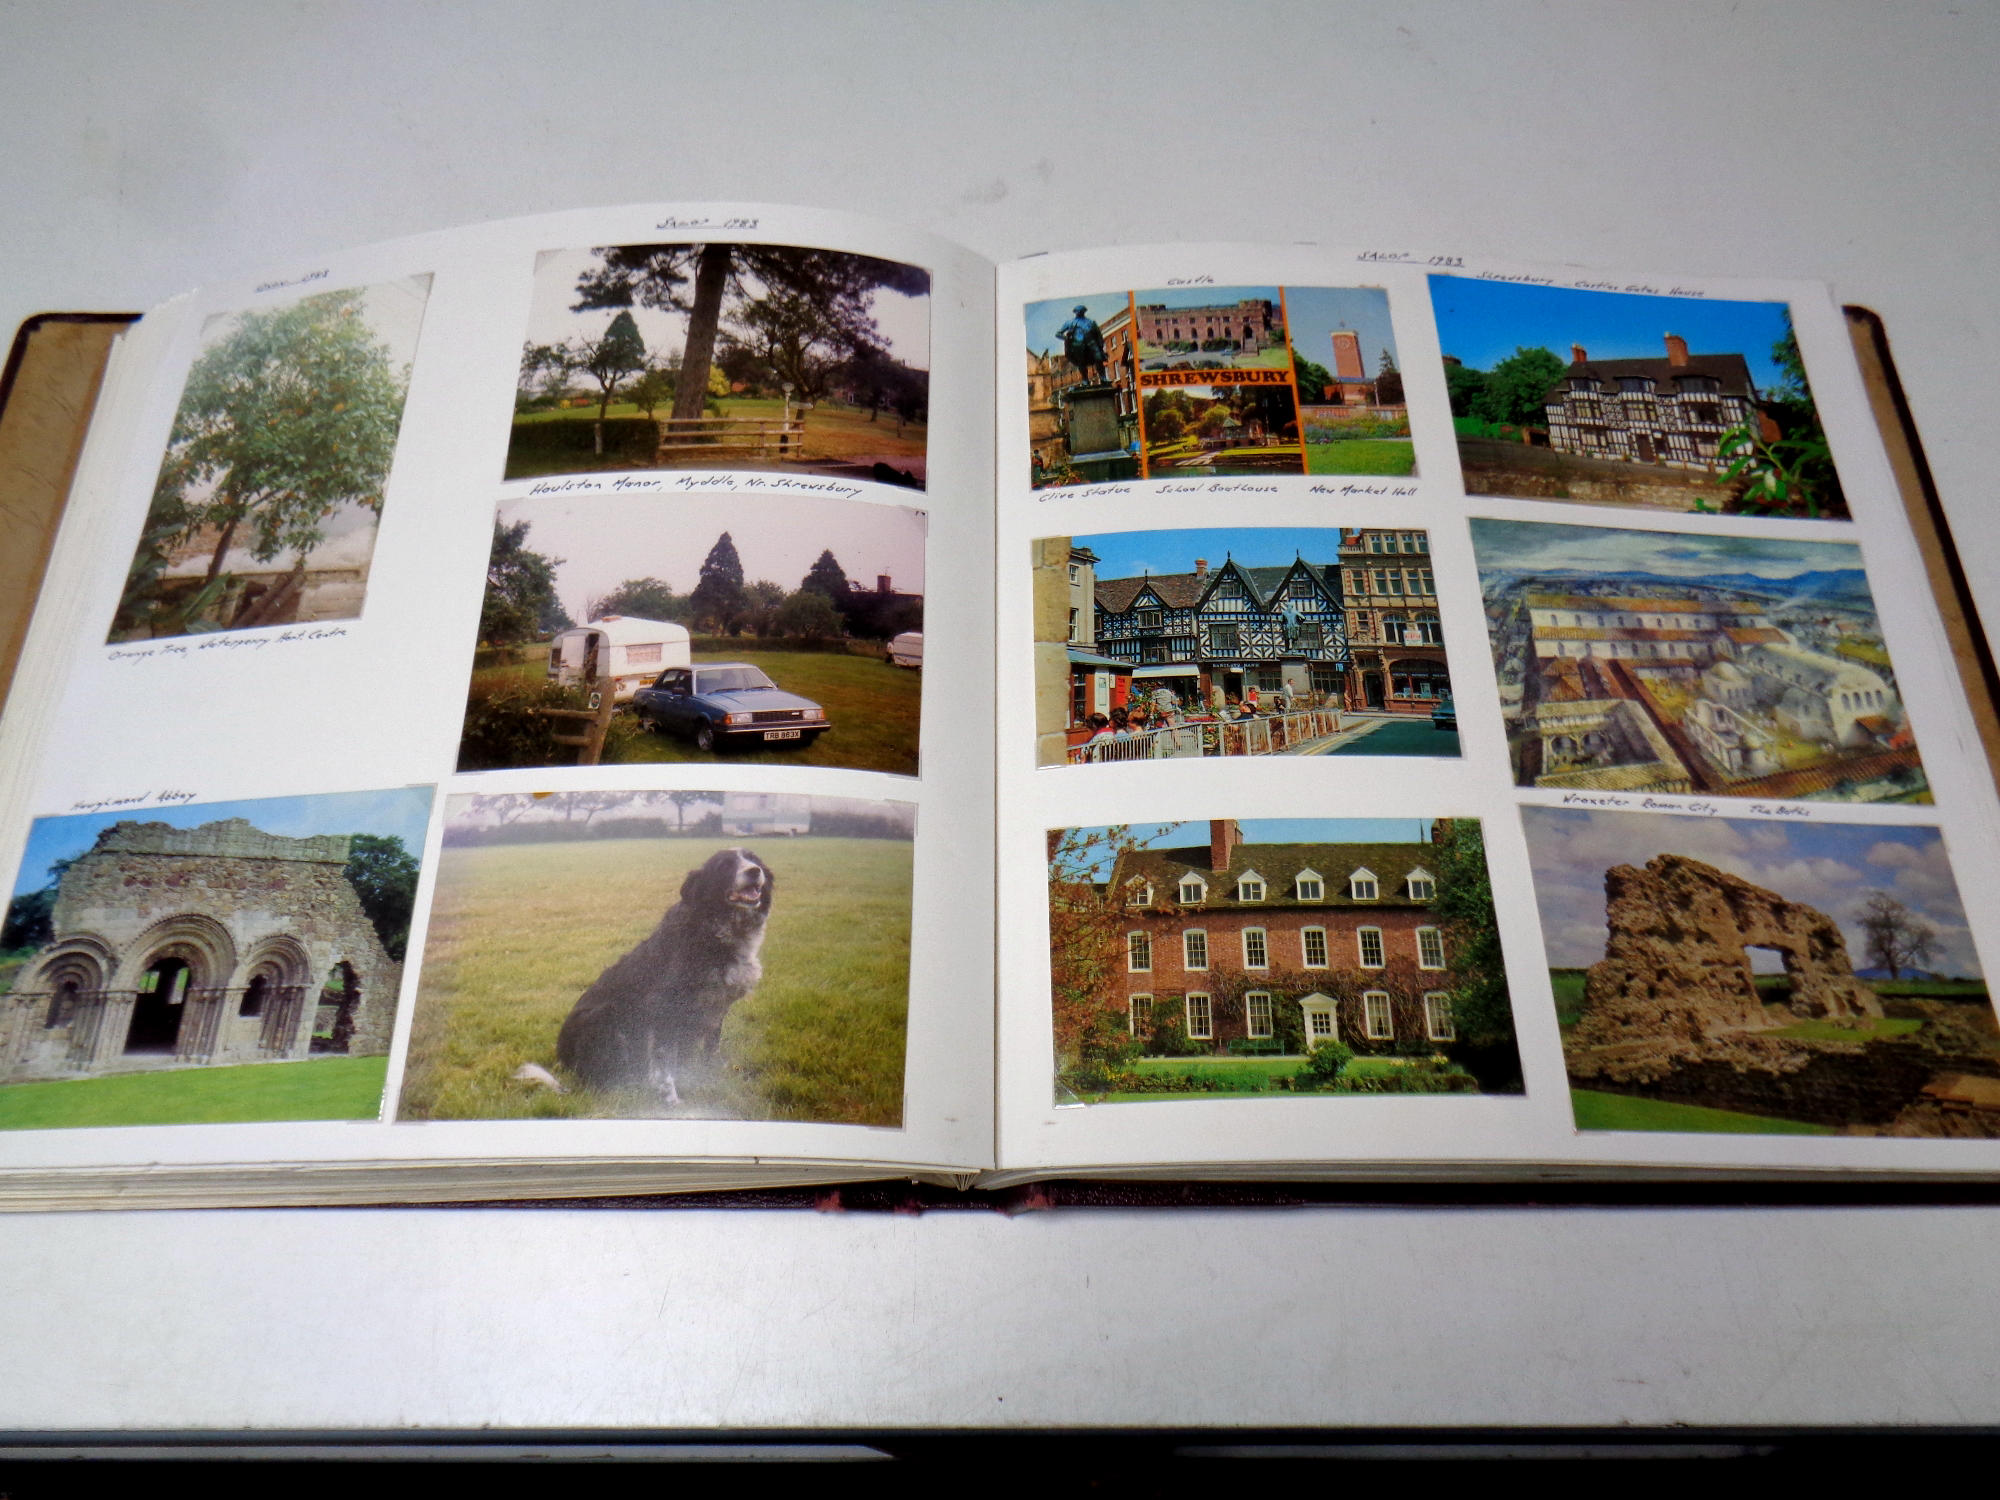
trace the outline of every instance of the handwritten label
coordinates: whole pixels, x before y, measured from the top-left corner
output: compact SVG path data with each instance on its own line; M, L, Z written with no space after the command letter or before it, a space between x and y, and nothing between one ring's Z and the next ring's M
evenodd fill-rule
M1357 260L1370 263L1410 264L1444 268L1463 268L1463 258L1458 256L1440 256L1419 257L1407 252L1365 251L1357 255Z
M1802 806L1772 805L1768 804L1752 803L1749 808L1753 813L1780 818L1796 818L1811 819L1812 809Z
M802 478L780 475L747 475L729 472L649 476L618 476L607 480L586 476L533 482L528 492L532 497L568 494L649 493L759 492L824 495L850 500L866 493L864 486L830 479Z
M70 811L76 813L89 813L148 805L169 806L192 802L197 794L193 792L170 789L157 792L150 791L128 796L75 801L71 805Z
M1202 274L1188 277L1168 278L1165 283L1168 287L1214 285L1214 279L1211 275Z
M1326 483L1313 483L1307 493L1316 494L1350 496L1414 496L1418 491L1416 485L1405 485L1346 483L1337 485Z
M106 659L112 661L135 661L182 658L208 653L224 653L260 650L271 644L283 644L344 638L349 634L346 627L335 625L289 627L275 635L246 636L233 634L160 642L141 648L120 648L107 651Z
M755 230L761 221L754 217L734 217L718 221L707 217L697 218L684 218L669 216L657 222L655 228L665 230L685 230L711 228L742 230Z
M328 278L330 272L326 267L298 277L261 283L255 286L254 291L260 293L308 284Z

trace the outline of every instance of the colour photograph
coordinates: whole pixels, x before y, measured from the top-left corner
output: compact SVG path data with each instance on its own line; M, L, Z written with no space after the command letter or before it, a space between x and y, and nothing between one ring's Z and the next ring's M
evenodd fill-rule
M754 1119L897 1126L902 1118L909 975L914 804L705 789L451 796L398 1117L407 1120L587 1117Z
M1221 1096L1521 1093L1523 1087L1481 827L1472 819L1221 820L1070 828L1049 833L1050 946L1057 1103L1118 1103Z
M1840 519L1849 515L1786 304L1555 287L1434 274L1429 280L1467 493L1703 512Z
M145 521L108 637L110 643L360 617L363 609L373 552L431 278L422 275L366 287L322 292L215 315L201 329L200 349L184 386Z
M1527 806L1522 812L1579 1129L2000 1138L2000 1038L1973 939L1939 832L1933 828L1737 820Z
M1070 296L1029 304L1025 313L1032 485L1041 488L1122 479L1264 474L1410 475L1415 463L1386 293L1376 288L1201 286Z
M610 470L749 470L838 477L922 489L926 483L931 277L922 267L846 252L766 244L717 242L630 245L544 252L537 260L533 303L522 354L505 475L509 479Z
M771 495L678 498L555 496L504 501L498 507L458 763L461 772L531 766L691 761L840 767L916 775L918 765L923 639L925 513L898 505Z
M1470 523L1515 778L1520 786L1595 792L1657 792L1796 800L1927 803L1931 796L1856 545L1621 530L1475 519Z
M41 818L33 823L0 940L0 1130L376 1117L380 1111L432 788L416 787Z
M1030 544L1035 622L1037 765L1049 766L1228 756L1287 755L1458 756L1459 737L1427 533L1420 530L1236 528L1150 531L1040 538Z

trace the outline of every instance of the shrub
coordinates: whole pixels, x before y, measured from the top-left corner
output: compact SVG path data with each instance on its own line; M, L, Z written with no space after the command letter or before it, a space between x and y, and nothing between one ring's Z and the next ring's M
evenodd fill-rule
M555 733L575 733L582 721L548 719L529 712L537 708L582 709L588 705L583 688L546 682L526 686L513 682L492 688L475 681L468 693L458 764L460 771L574 764L577 747L555 744ZM614 713L607 727L600 760L611 764L627 757L634 743L646 732L630 713Z
M1342 1071L1355 1055L1351 1048L1339 1041L1328 1041L1315 1046L1309 1054L1298 1078L1314 1087L1327 1087L1339 1079Z
M595 457L594 420L554 419L514 424L510 435L509 456L515 461L591 459ZM619 457L635 465L652 465L658 444L658 423L640 417L615 417L604 421L604 458Z

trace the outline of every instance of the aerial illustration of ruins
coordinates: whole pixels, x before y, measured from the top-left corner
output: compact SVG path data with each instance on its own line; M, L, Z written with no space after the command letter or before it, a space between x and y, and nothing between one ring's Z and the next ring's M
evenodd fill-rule
M1515 780L1520 786L1598 792L1705 794L1791 800L1928 803L1931 796L1856 546L1477 520L1471 526Z
M1589 1129L2000 1137L2000 1035L1939 831L1916 827L1812 825L1530 807L1523 811L1577 1125Z

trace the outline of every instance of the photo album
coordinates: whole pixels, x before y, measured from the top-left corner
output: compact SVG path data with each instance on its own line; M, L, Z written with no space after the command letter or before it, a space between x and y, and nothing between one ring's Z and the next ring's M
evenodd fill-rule
M1050 253L999 266L930 235L817 209L659 205L528 218L337 253L178 297L129 327L113 349L0 728L0 866L13 874L0 948L0 1208L473 1201L908 1178L968 1188L1064 1177L1460 1180L1973 1176L2000 1172L2000 1030L1985 976L1999 943L2000 805L1951 635L1839 310L1823 286L1572 270L1319 245L1192 244Z

